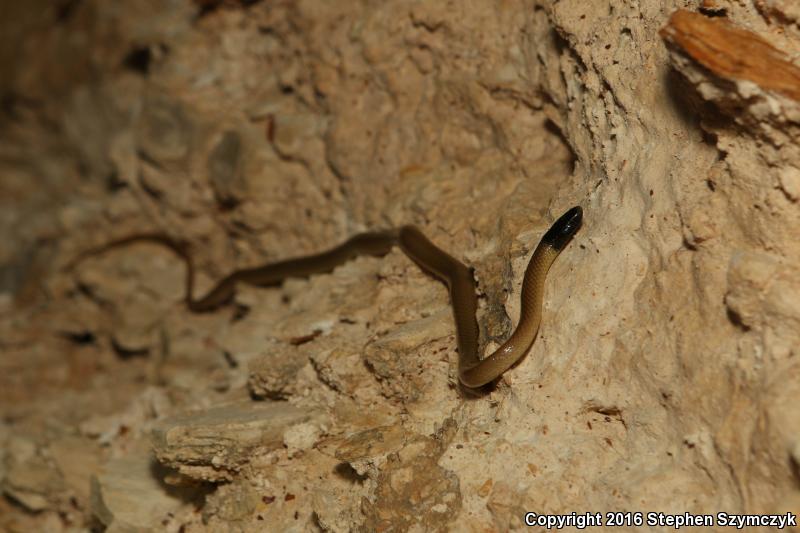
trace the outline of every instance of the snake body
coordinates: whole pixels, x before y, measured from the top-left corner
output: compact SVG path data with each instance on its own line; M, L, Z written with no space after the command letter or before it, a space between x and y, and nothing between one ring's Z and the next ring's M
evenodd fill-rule
M549 268L582 224L582 208L575 206L559 217L541 239L530 259L523 278L520 320L510 337L499 348L482 360L479 356L479 332L476 318L477 302L475 283L471 269L436 246L417 228L409 225L395 230L367 232L356 235L339 245L322 253L291 259L253 268L237 270L224 277L204 296L198 299L193 298L195 270L187 245L162 234L139 234L111 242L82 254L69 264L73 265L86 257L133 242L153 242L166 246L182 258L186 264L185 303L191 312L210 312L230 301L234 295L237 283L244 283L256 286L274 286L291 277L302 277L327 272L359 255L384 256L396 245L425 271L444 282L448 287L455 321L459 356L459 379L466 387L477 388L498 378L526 353L535 339L541 319L544 284Z

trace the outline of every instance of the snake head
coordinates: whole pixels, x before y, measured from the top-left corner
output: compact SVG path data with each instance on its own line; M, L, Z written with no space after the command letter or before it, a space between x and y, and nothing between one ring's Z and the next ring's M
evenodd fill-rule
M550 228L543 237L541 242L550 246L560 252L568 243L574 235L580 229L582 222L582 208L579 206L575 206L562 215Z

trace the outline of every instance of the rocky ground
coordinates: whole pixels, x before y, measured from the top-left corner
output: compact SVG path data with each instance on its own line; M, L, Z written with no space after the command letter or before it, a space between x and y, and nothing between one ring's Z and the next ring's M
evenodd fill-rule
M800 144L800 11L789 1L559 1L371 2L188 0L119 2L38 0L4 4L0 35L0 409L0 529L11 531L397 531L503 531L523 528L525 512L800 513ZM211 313L193 314L183 305L184 266L175 254L153 243L126 246L71 264L86 249L135 233L159 232L188 243L198 269L198 295L231 270L321 251L360 231L415 223L441 247L475 268L480 294L479 321L488 352L506 336L518 317L520 284L529 255L552 220L574 204L584 208L584 226L548 275L540 336L526 357L491 388L473 392L458 385L455 334L446 288L396 250L382 258L362 256L326 274L288 281L276 288L241 287L233 304Z

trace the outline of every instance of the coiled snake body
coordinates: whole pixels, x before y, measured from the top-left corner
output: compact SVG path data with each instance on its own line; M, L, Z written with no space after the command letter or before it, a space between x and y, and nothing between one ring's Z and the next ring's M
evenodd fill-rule
M478 356L479 338L476 317L477 301L475 284L471 269L433 244L415 226L405 226L394 230L360 233L326 252L232 272L221 280L203 298L193 299L194 265L186 245L176 241L163 234L139 234L111 242L82 254L69 264L73 265L85 258L125 244L144 241L159 243L174 251L186 262L185 302L190 311L197 312L211 311L230 301L234 294L237 282L258 286L275 285L289 277L302 277L331 271L337 266L357 256L364 255L384 256L396 245L421 268L444 282L448 287L455 320L459 358L459 379L466 387L477 388L498 378L526 353L535 339L541 319L544 283L549 267L582 225L582 209L576 206L564 213L543 236L532 255L524 275L521 294L521 312L519 322L511 335L499 348L483 359Z

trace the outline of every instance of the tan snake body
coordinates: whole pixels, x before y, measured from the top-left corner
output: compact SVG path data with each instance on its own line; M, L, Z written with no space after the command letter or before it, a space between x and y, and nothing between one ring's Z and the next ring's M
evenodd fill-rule
M176 241L163 234L140 234L114 241L80 255L69 264L74 265L85 258L125 244L137 242L154 242L168 247L185 261L187 269L185 289L185 303L191 312L205 312L213 310L230 301L239 282L257 286L275 285L289 277L306 277L312 274L328 272L356 256L365 255L384 256L396 245L424 270L441 280L448 286L455 321L459 356L459 379L464 386L475 388L487 384L500 376L526 353L535 339L541 319L544 282L550 266L580 227L582 222L582 208L574 207L560 217L543 236L532 255L525 272L522 285L520 320L512 334L499 348L483 359L478 356L479 334L476 318L477 300L475 283L471 269L433 244L415 226L404 226L396 230L361 233L325 252L232 272L221 280L203 298L193 299L194 277L194 265L186 245Z

